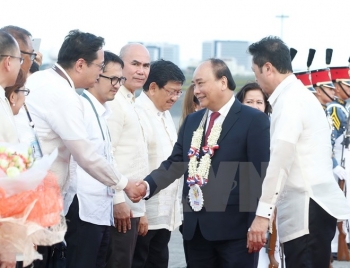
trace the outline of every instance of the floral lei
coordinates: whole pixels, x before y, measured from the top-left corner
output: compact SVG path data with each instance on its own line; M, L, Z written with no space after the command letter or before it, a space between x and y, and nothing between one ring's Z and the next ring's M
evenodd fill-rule
M208 144L202 147L204 154L199 160L200 146L202 142L203 135L204 129L204 123L206 120L208 113L208 109L204 115L200 124L196 131L194 131L191 143L191 147L189 150L188 155L190 159L188 166L188 175L187 182L188 186L191 186L197 184L200 186L206 185L208 181L209 170L211 163L211 159L214 154L215 150L219 149L219 145L217 143L221 133L222 127L222 123L215 123L208 138Z

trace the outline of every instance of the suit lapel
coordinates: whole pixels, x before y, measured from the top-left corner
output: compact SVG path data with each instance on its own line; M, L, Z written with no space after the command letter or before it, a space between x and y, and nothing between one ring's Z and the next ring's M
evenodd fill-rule
M239 117L239 112L240 114L242 104L236 99L235 100L226 117L222 125L222 129L220 137L218 141L218 145L222 141L233 126Z

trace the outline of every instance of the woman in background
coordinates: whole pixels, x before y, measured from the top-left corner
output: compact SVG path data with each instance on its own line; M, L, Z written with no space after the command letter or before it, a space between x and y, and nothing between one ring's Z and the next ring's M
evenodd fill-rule
M182 115L180 119L180 123L179 126L181 126L187 116L188 115L201 109L200 104L198 100L194 94L194 84L191 84L187 90L186 91L183 102Z
M24 87L25 81L26 83L26 78L23 73L20 69L15 85L8 87L5 88L5 95L8 100L10 104L13 115L17 115L20 109L23 105L25 100L25 96L27 96L28 95L30 91Z
M259 110L267 114L268 116L271 112L271 107L267 100L267 96L266 95L258 84L254 82L252 82L244 85L238 93L237 91L236 98L243 104L250 106Z

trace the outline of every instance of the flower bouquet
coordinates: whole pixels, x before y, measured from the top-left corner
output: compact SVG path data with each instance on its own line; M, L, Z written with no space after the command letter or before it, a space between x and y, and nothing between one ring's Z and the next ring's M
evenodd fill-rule
M24 144L15 145L0 143L0 254L0 261L12 262L16 259L16 255L22 256L24 266L28 265L36 259L42 259L42 256L35 250L34 245L51 245L63 241L66 228L65 222L61 218L60 214L63 207L62 199L56 177L48 171L53 162L57 156L57 149L50 155L46 155L41 159L34 161L31 150Z

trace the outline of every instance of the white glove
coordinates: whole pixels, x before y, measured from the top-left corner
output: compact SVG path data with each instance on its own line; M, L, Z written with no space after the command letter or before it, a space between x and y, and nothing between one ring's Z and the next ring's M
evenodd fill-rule
M337 166L333 169L333 173L341 180L343 180L347 181L348 179L348 175L345 169L339 165Z

